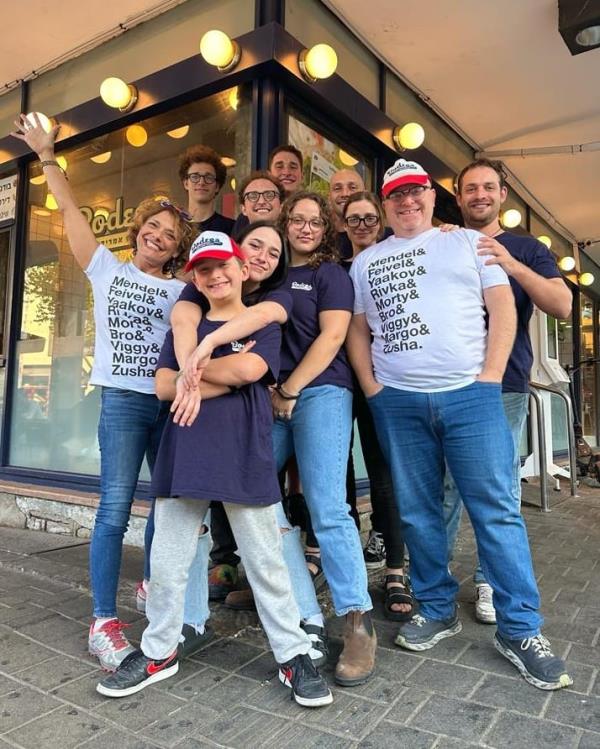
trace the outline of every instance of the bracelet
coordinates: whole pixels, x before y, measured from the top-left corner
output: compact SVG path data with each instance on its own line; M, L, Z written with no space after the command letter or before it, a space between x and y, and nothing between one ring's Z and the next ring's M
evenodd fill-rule
M283 400L293 401L299 399L300 393L296 395L292 395L286 392L284 388L280 385L277 385L276 391Z
M42 160L39 165L43 168L47 166L56 166L63 173L64 177L68 180L67 174L64 168L55 160Z

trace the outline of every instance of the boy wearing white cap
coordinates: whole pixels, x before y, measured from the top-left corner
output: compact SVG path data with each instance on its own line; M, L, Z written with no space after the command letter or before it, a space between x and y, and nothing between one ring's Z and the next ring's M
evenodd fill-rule
M146 611L149 623L142 636L141 649L127 657L115 673L98 684L98 692L109 697L125 697L178 671L177 646L183 619L184 596L189 569L196 552L199 531L211 500L223 502L255 597L257 608L276 660L280 663L279 680L293 689L293 697L301 706L314 707L332 703L331 691L310 660L311 639L300 627L300 618L281 551L281 538L274 508L280 497L271 440L272 410L268 386L276 381L279 369L280 325L270 324L253 334L252 350L244 348L245 340L218 347L211 357L219 363L223 385L202 384L203 403L199 416L189 428L175 425L172 416L165 427L153 475L152 488L156 496L155 531L151 557L152 576L149 587ZM245 309L242 299L242 283L248 276L248 265L237 244L221 232L204 232L194 241L185 271L192 271L194 284L211 306L198 327L198 342ZM171 330L167 335L157 366L157 394L164 399L173 399L178 369Z

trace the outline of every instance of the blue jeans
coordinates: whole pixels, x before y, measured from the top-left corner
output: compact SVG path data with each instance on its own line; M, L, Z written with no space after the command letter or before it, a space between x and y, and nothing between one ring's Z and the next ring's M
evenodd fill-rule
M346 472L352 422L352 393L343 387L324 385L304 389L297 401L290 421L276 419L273 429L274 452L278 470L283 467L291 455L295 453L304 494L321 552L323 569L331 591L336 614L342 616L353 610L366 611L373 608L367 588L367 578L360 539L356 526L348 511L345 487ZM293 588L297 584L292 580Z
M101 494L90 547L90 573L95 617L116 617L116 596L121 564L123 538L128 526L131 506L144 456L152 470L168 412L168 404L160 402L155 395L103 386L98 434L101 457Z
M521 495L521 486L520 473L521 469L520 456L520 444L523 430L527 416L529 395L525 393L508 392L502 394L502 398L506 417L513 441L514 449L513 476L513 498L520 509ZM450 472L447 471L444 484L444 499L443 503L448 542L448 551L449 559L453 559L453 553L461 521L463 505L458 490ZM473 576L475 584L487 583L479 563Z
M500 385L475 382L457 390L433 393L412 392L386 387L369 400L381 446L389 462L406 542L410 551L412 584L423 615L434 620L442 620L454 616L458 581L449 573L446 534L442 504L445 460L451 470L473 526L482 568L493 589L499 634L511 639L524 639L539 634L542 621L539 611L539 596L534 576L525 525L513 498L513 443L504 413Z

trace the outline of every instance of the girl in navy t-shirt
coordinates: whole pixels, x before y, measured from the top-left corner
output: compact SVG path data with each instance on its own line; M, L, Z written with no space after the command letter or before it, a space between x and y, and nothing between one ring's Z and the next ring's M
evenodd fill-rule
M322 556L324 573L328 581L337 616L346 616L343 651L336 668L336 682L348 686L366 682L374 668L376 636L368 613L372 607L367 587L367 577L358 530L348 512L345 489L346 469L352 423L352 375L343 346L352 314L354 297L352 284L346 272L338 263L333 222L327 202L317 193L301 191L287 199L279 222L288 240L290 265L286 285L292 296L293 306L283 337L279 386L272 396L275 419L273 434L275 457L279 470L295 452L305 497Z

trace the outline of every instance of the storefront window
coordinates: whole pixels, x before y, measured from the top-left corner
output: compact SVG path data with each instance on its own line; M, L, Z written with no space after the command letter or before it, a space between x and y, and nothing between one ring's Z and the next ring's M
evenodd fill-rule
M581 375L582 398L581 399L583 435L592 444L596 444L597 436L596 430L597 420L596 366L583 366L580 371ZM594 305L590 298L580 292L580 319L581 341L581 359L590 359L595 357L594 332Z
M15 388L12 401L10 464L19 466L89 474L99 473L99 456L96 436L100 391L89 383L95 345L91 287L70 252L61 216L49 196L37 162L30 169L28 230L21 333L17 346ZM249 103L244 91L232 89L104 136L59 155L66 157L69 180L83 212L98 239L122 259L129 257L127 234L135 206L144 198L166 196L186 207L185 193L177 175L177 158L189 145L206 144L228 159L228 177L219 197L217 209L229 216L235 215L235 181L250 171L251 133Z

